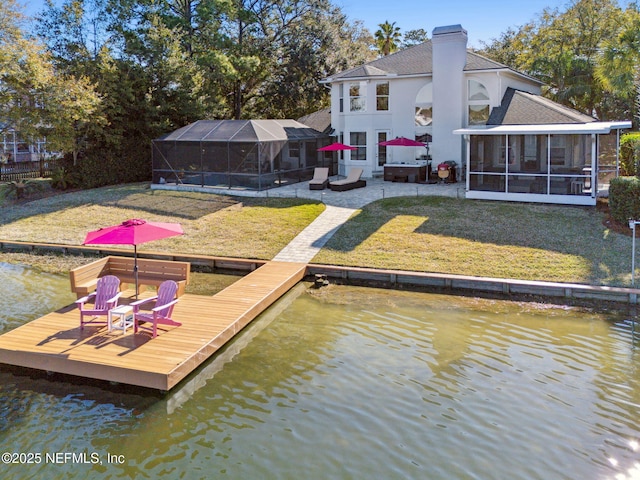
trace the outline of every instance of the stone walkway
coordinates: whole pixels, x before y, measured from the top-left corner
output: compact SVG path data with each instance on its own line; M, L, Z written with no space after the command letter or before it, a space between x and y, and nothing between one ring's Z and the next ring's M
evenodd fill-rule
M292 197L316 199L326 204L326 210L320 215L272 259L278 261L309 263L337 230L359 209L367 204L380 199L403 196L431 196L464 197L464 184L460 183L450 184L416 184L385 182L380 179L368 179L366 187L343 192L309 190L307 182L301 183L272 190L266 192L268 197Z

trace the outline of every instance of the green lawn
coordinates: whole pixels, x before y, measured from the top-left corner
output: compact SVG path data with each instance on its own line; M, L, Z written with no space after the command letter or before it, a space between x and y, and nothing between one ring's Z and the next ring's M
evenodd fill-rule
M315 258L313 262L332 264L507 278L615 285L626 285L630 284L631 238L611 231L603 225L603 214L592 208L479 201L438 197L413 197L382 200L367 206L343 226Z
M603 223L603 214L594 208L480 201L437 197L412 197L380 200L365 207L340 229L314 259L315 263L524 279L630 286L631 238L611 231ZM182 223L186 235L143 245L140 249L244 258L270 259L323 211L325 205L305 199L255 199L196 193L150 190L146 184L135 184L63 194L0 209L0 239L71 244L81 244L87 231L133 218ZM86 260L48 256L37 259L30 255L2 254L0 260L33 263L48 271L62 271Z
M119 223L130 218L143 218L150 221L179 222L185 231L184 235L141 245L139 251L147 250L262 259L270 259L275 255L324 210L324 205L310 200L294 199L263 199L243 198L197 193L150 190L147 185L134 184L69 193L2 208L0 212L0 239L80 245L88 231Z

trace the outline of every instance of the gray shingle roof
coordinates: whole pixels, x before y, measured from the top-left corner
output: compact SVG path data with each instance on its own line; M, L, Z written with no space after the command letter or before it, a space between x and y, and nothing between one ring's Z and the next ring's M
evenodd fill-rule
M330 77L332 81L341 79L358 78L393 75L403 76L408 75L431 75L433 62L432 43L430 40L423 43L380 58L368 63L334 75ZM505 65L487 58L468 50L465 71L490 70L504 70L510 68Z
M532 125L555 124L577 124L595 122L595 118L559 104L544 97L526 92L508 88L502 100L501 106L493 109L486 125Z
M330 108L325 108L312 113L298 119L298 122L314 129L320 132L327 134L331 134L332 129L331 126L331 115Z

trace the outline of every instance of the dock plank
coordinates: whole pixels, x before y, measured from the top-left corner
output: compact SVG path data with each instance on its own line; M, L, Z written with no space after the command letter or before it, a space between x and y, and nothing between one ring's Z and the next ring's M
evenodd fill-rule
M124 336L118 329L109 333L106 326L87 326L80 331L78 310L72 305L46 315L0 336L0 363L158 389L168 391L229 341L249 323L305 277L306 264L283 262L267 262L212 297L184 294L177 303L172 317L183 325L179 327L160 325L158 336L153 340L147 332L134 333L130 328Z

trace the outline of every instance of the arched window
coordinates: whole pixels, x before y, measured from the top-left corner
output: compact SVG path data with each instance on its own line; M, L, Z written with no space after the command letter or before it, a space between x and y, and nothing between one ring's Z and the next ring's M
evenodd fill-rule
M415 126L420 127L425 127L432 126L432 103L433 99L432 92L432 83L430 82L423 86L417 94L415 108Z
M490 110L490 99L488 91L483 84L475 80L469 80L468 85L468 125L485 125L489 118Z

